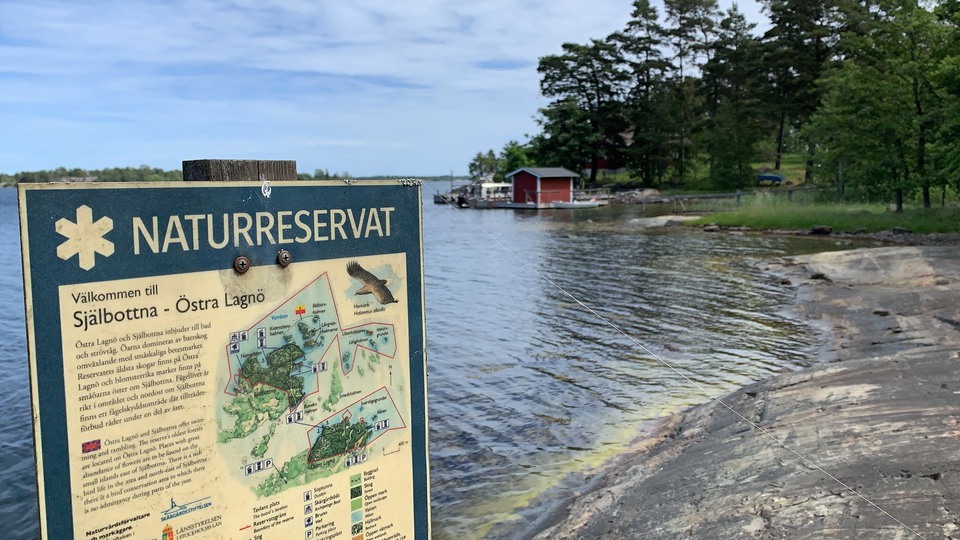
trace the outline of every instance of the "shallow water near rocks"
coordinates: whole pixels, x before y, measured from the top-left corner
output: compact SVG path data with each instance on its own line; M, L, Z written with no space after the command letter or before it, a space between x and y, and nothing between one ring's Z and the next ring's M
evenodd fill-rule
M788 313L795 290L757 269L759 262L772 257L838 249L835 243L821 239L703 232L693 227L662 227L648 217L671 209L625 205L575 210L524 211L459 209L433 204L429 184L425 190L424 227L428 346L433 538L509 537L550 509L578 477L624 449L647 421L709 399L704 391L719 395L779 372L815 363L820 335Z

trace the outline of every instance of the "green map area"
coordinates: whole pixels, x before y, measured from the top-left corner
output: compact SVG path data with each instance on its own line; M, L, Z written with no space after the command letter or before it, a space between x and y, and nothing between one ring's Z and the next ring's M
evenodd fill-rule
M310 450L308 462L312 468L317 467L324 459L360 449L365 446L372 430L368 425L359 422L351 423L347 417L337 424L324 427L322 431L313 444Z
M298 360L302 360L304 354L298 345L291 343L270 352L266 356L266 367L261 362L261 357L259 352L247 355L244 359L239 374L248 381L251 386L262 384L287 392L288 407L293 408L300 403L304 396L304 378L292 375L295 369L301 368Z
M243 393L224 405L225 412L236 417L233 429L229 431L219 431L217 440L222 443L234 439L242 439L254 433L264 422L277 419L287 410L287 404L286 394L279 390L264 386L249 388Z
M407 377L397 361L397 314L401 306L376 304L372 298L353 295L358 283L333 289L329 276L323 272L313 281L246 325L241 323L227 335L224 361L220 377L223 390L217 401L217 438L219 449L231 470L257 497L265 497L336 474L381 456L398 452L407 427L404 414L396 405L406 401ZM388 267L373 267L378 274L390 276Z

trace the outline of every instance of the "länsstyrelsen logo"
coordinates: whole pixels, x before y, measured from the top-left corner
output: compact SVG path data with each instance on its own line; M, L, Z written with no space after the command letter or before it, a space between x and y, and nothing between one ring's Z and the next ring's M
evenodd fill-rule
M114 244L104 238L104 235L113 230L113 219L103 216L94 223L92 210L88 206L84 205L76 209L76 222L72 222L68 219L64 218L59 219L55 224L56 232L68 239L57 247L57 256L64 260L69 260L72 256L77 255L80 268L90 271L95 265L95 257L97 253L107 258L114 253Z

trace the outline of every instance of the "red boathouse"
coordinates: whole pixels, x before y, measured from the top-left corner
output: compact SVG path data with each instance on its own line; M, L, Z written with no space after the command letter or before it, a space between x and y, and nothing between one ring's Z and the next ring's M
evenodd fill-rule
M572 202L574 187L574 181L581 175L561 167L547 167L543 168L525 167L509 173L505 176L512 184L513 202L517 204L532 204L538 207L548 207L554 202Z

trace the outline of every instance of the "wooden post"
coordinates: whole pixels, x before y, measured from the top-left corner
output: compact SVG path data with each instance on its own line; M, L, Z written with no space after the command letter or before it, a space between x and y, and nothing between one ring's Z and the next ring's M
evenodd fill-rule
M739 209L741 204L741 194L740 190L736 190L736 208Z
M792 201L793 197L793 192L792 188L788 188L787 193L788 202Z
M186 160L182 162L183 177L184 181L260 181L265 180L272 181L297 180L296 160L234 160L204 159L202 160Z

